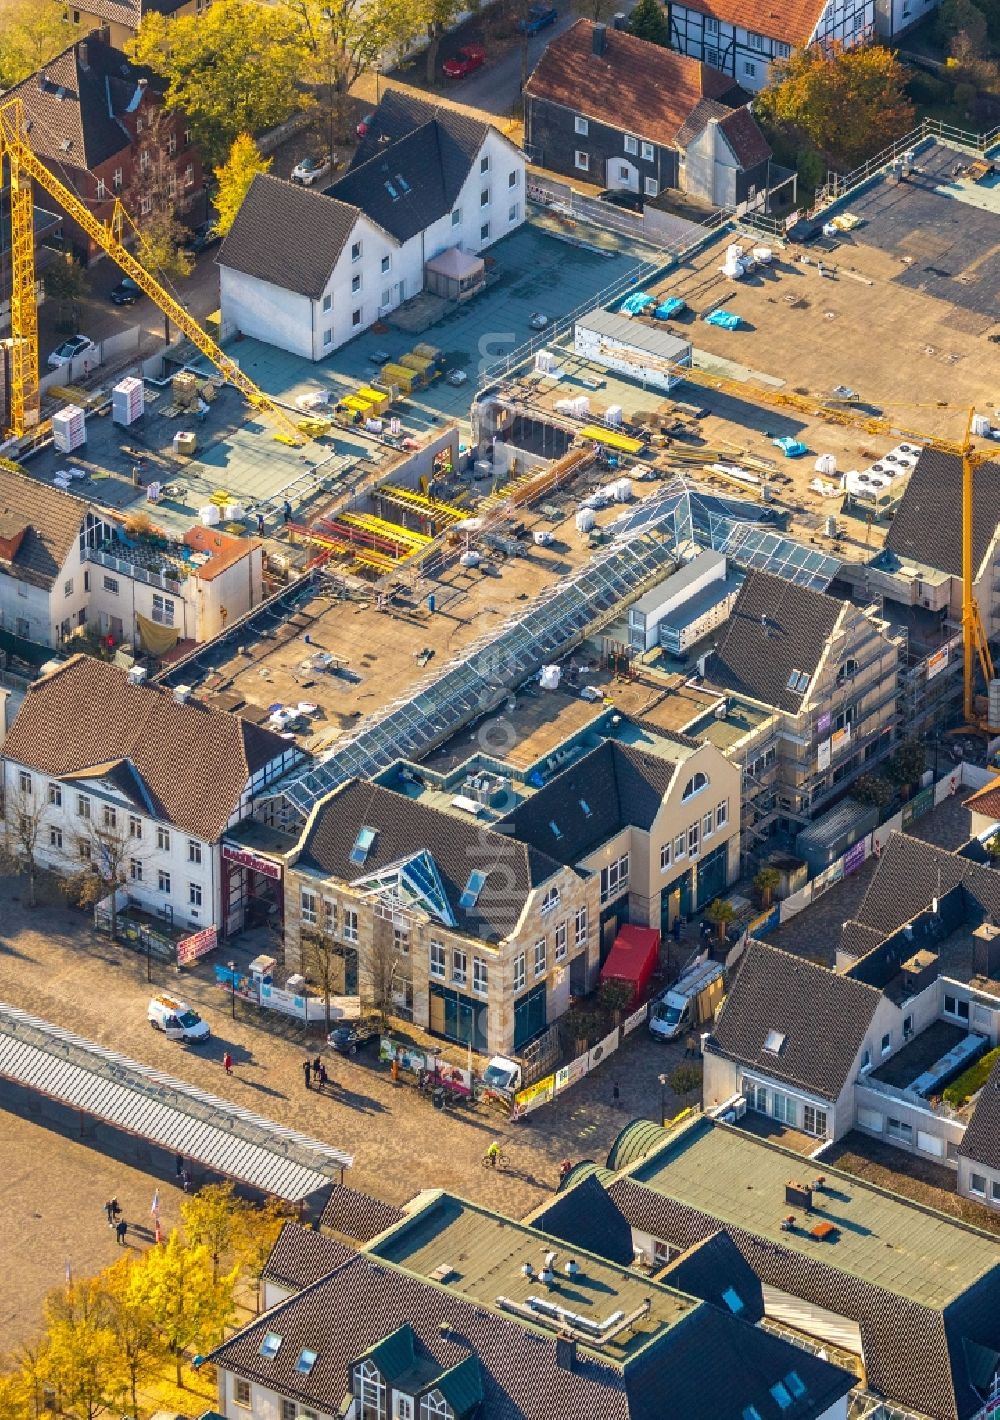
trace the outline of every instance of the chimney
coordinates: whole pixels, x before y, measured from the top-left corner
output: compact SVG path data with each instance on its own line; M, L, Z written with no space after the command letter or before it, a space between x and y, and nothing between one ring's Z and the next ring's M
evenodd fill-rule
M555 1350L555 1360L558 1367L568 1371L575 1370L576 1354L576 1341L570 1337L561 1335L556 1337Z
M785 1202L804 1209L808 1212L812 1209L812 1189L808 1184L791 1181L785 1184Z
M85 71L89 70L89 51L87 42L83 41L77 45L77 55L80 68Z
M592 50L594 55L599 56L603 56L606 51L606 46L607 26L602 23L595 23L593 27L592 38Z
M613 18L613 28L617 31L626 31L628 27L627 17L625 12L616 12Z

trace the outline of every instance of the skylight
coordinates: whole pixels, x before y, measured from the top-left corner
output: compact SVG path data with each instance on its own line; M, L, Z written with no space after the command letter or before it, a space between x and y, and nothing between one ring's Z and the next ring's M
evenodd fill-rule
M386 181L385 184L386 189L390 196L394 201L399 199L399 194L391 181Z
M360 829L350 854L350 861L356 864L364 864L377 836L377 830L371 827L365 826Z
M795 1370L788 1372L784 1379L784 1385L795 1399L798 1399L805 1395L807 1388Z
M768 1033L764 1045L764 1049L769 1052L776 1055L780 1053L786 1041L786 1035L775 1029L771 1029Z
M758 1410L752 1404L742 1410L743 1420L762 1420Z
M733 1287L727 1287L722 1294L722 1299L733 1314L738 1314L744 1309L744 1305L743 1301Z
M460 906L467 910L475 906L487 878L487 874L478 870L473 870L470 874L465 888L460 898Z
M789 675L786 688L798 694L803 694L808 687L810 680L809 674L800 671L796 668L793 668Z
M584 815L589 818L592 814L592 810L586 800L580 798L579 803Z
M295 1369L299 1374L308 1375L311 1371L318 1358L318 1353L307 1348L303 1348L300 1353L296 1362Z
M410 186L403 176L398 173L395 176L395 180L401 190L404 194L410 191Z
M272 1332L268 1332L263 1339L260 1348L260 1355L266 1359L273 1359L280 1348L283 1338L279 1335Z
M561 831L555 821L550 821L549 824L550 829L554 836L558 839L562 837Z
M792 1403L791 1395L783 1383L779 1381L770 1387L770 1393L781 1410L783 1411L789 1408Z

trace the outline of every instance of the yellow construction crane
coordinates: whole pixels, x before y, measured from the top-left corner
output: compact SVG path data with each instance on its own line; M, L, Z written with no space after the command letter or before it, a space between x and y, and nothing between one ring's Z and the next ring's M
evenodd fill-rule
M968 408L962 440L956 442L903 427L882 416L855 411L848 402L838 401L834 407L805 395L747 383L660 358L647 356L639 352L633 357L627 352L602 341L599 349L639 368L658 368L704 388L717 390L742 401L763 404L779 409L793 409L806 416L857 429L873 435L911 439L936 450L956 456L962 460L962 625L964 662L963 708L966 722L970 727L989 728L976 714L974 668L977 656L988 688L995 675L993 659L974 592L973 534L973 489L975 469L994 458L993 451L976 451L972 442L973 408ZM949 403L941 401L934 408L949 409Z
M19 437L39 423L38 325L34 252L32 180L57 201L64 210L140 288L255 409L273 416L283 428L279 440L297 446L304 441L298 426L213 341L188 311L153 278L121 241L123 208L117 201L110 223L101 222L34 154L25 137L22 102L16 99L0 104L0 169L6 161L10 186L12 272L9 405L11 435Z

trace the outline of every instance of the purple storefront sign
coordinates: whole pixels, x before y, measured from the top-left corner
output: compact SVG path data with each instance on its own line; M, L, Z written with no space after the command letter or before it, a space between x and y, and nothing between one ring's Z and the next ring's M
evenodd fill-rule
M848 876L859 869L864 864L866 857L866 850L865 839L861 839L850 848L844 857L843 865L844 877Z

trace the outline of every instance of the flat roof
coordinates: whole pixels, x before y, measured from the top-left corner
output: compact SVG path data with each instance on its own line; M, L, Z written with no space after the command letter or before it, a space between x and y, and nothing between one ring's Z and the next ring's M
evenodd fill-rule
M630 1360L667 1329L697 1309L700 1303L630 1270L578 1250L539 1231L448 1194L438 1194L425 1201L418 1200L407 1218L369 1249L372 1254L493 1308L501 1297L528 1309L529 1314L513 1313L552 1332L559 1329L554 1311L531 1307L531 1298L540 1299L547 1307L560 1306L593 1324L603 1323L616 1314L626 1316L640 1312L648 1301L648 1312L603 1345L593 1347L594 1354L621 1364ZM551 1289L537 1278L550 1251L555 1252L556 1286ZM564 1266L573 1258L580 1268L576 1278L567 1277ZM521 1269L530 1262L536 1276L528 1279Z
M990 1270L1000 1265L1000 1240L932 1210L872 1186L853 1175L829 1169L821 1160L809 1162L796 1153L703 1117L674 1131L660 1148L626 1170L635 1181L733 1226L926 1306L941 1310ZM792 1181L808 1182L822 1173L826 1179L826 1188L813 1194L813 1212L807 1215L802 1208L785 1202L785 1184ZM816 1241L802 1230L826 1219L838 1229L834 1241ZM796 1214L800 1228L794 1232L781 1231L780 1223L787 1214Z
M690 341L681 338L665 325L658 328L642 324L636 320L599 307L576 319L576 326L621 342L661 359L679 361L688 357L690 352Z

